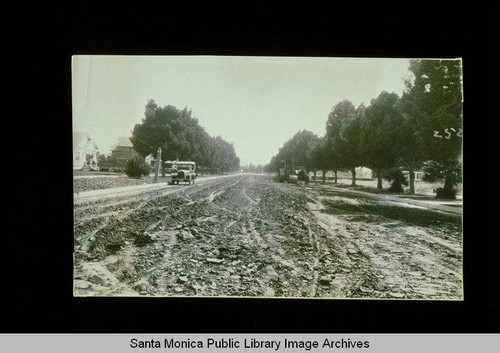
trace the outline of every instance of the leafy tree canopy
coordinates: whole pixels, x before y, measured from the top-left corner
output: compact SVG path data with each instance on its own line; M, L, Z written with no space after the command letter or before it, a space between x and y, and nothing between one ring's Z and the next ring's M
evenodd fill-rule
M361 119L364 114L365 108L362 104L357 110L350 101L344 100L333 107L328 117L326 128L326 133L327 143L333 148L333 152L338 160L340 166L346 169L351 169L361 165L362 161L360 151Z
M200 167L213 168L220 172L236 171L239 167L239 159L236 155L233 144L227 142L220 137L212 138L199 124L197 119L192 117L192 113L186 106L182 111L171 105L160 107L150 98L145 108L145 116L141 124L136 124L133 130L132 143L135 150L144 157L151 153L156 158L158 148L162 148L162 161L178 159L183 160L194 160Z
M313 169L312 154L313 150L319 142L318 136L307 130L302 130L297 133L281 147L277 155L274 155L267 170L272 171L277 171L281 160L288 159L293 161L296 166L305 166L307 171Z
M384 91L377 98L372 100L370 106L365 110L361 129L361 150L365 165L373 169L380 170L392 167L396 164L397 155L394 143L400 138L399 133L399 128L402 123L402 116L396 106L399 98L397 94L393 93L388 93Z
M407 101L406 105L411 107L410 111L415 116L417 127L417 134L425 159L432 160L442 163L455 163L462 151L462 99L461 66L459 60L411 60L409 69L414 75L414 82L407 81L405 96Z

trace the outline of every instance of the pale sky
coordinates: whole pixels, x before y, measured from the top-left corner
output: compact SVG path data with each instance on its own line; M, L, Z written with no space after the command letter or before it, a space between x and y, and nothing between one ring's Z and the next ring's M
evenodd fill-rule
M266 164L285 142L300 130L307 129L320 136L324 135L328 115L334 105L345 99L350 100L356 107L363 102L366 106L383 91L394 92L401 96L404 89L404 78L408 76L409 59L360 59L277 57L179 56L82 56L73 56L73 130L87 132L96 143L102 153L108 152L110 146L118 142L118 137L131 137L134 124L142 122L146 103L150 97L160 106L172 105L182 110L186 105L191 110L193 115L212 137L219 135L227 141L233 143L242 164Z

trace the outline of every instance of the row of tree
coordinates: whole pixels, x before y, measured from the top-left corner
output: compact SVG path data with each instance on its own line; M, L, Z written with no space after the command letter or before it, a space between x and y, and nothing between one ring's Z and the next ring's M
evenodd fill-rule
M319 137L308 131L300 131L287 142L283 146L267 167L268 171L276 171L282 159L293 159L296 164L305 165L308 171L315 170L332 171L337 175L338 170L349 170L352 174L352 185L356 183L356 167L363 166L370 168L374 171L378 179L377 187L382 189L382 178L386 177L396 183L403 182L401 170L409 171L410 193L414 193L414 172L420 169L425 171L425 179L429 181L444 179L444 187L437 190L438 197L454 198L456 191L453 186L460 180L461 172L462 128L462 97L460 60L411 60L409 68L414 78L405 80L405 90L401 98L395 93L383 92L366 107L362 104L356 108L350 101L344 100L335 105L328 116L325 136Z
M264 170L265 166L261 164L255 165L254 166L251 162L249 165L245 165L241 167L241 171L245 173L260 173L260 174L264 173Z
M235 152L233 144L226 141L219 136L211 137L192 115L191 111L186 108L180 110L171 105L160 107L150 98L145 109L145 116L141 123L135 125L131 140L135 151L144 157L150 154L157 158L158 147L162 150L161 157L163 161L177 159L195 161L200 171L222 174L239 170L240 161Z

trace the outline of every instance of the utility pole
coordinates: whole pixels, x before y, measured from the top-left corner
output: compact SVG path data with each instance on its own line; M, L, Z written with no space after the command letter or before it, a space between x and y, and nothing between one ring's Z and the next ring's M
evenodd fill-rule
M162 151L161 147L159 147L157 152L157 156L155 170L155 177L154 182L157 183L158 181L158 176L161 165L161 155Z

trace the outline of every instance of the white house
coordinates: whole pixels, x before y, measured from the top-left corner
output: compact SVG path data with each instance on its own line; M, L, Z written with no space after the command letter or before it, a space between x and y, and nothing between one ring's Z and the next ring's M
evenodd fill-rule
M97 167L97 159L99 155L99 149L96 144L91 138L88 133L84 132L73 132L73 170L81 169L85 167Z

